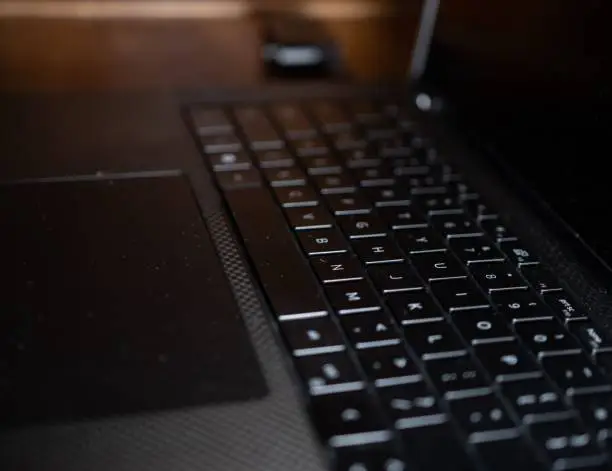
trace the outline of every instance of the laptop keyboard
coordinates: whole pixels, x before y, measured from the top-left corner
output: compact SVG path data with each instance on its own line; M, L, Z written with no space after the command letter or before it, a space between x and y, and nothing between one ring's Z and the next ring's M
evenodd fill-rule
M203 154L237 226L309 399L309 412L322 440L334 451L334 470L349 471L571 469L608 469L608 452L612 443L612 384L607 373L612 365L612 344L531 250L515 237L490 204L469 186L460 173L437 156L433 146L416 135L413 118L400 107L387 101L316 101L228 107L194 106L190 114Z

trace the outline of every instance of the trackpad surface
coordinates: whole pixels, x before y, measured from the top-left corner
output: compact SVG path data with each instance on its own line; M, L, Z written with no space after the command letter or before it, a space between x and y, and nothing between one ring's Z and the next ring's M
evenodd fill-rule
M178 175L165 177L30 183L0 186L0 280L0 415L4 425L70 420L251 399L264 396L268 391L245 327L187 179Z

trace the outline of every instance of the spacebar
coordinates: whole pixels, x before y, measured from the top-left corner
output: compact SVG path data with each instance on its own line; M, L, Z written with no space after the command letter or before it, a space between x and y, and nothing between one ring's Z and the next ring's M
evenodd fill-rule
M261 283L272 307L277 317L282 320L323 315L328 312L316 279L302 256L279 208L274 202L270 193L265 188L239 188L225 191L224 195L245 243L248 252L254 264Z

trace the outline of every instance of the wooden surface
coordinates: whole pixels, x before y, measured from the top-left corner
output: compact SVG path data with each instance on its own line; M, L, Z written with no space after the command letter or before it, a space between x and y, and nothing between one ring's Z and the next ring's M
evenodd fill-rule
M244 2L202 0L174 3L174 14L139 17L136 13L113 16L105 6L117 6L119 2L54 2L46 0L15 2L0 0L0 90L56 90L188 88L207 86L243 86L262 83L263 77L259 55L260 37L258 25ZM359 81L396 80L405 76L420 10L418 1L402 2L401 13L396 12L393 2L318 2L292 3L303 16L310 18L321 36L328 36L335 40L343 53L347 73ZM79 5L80 16L67 7L71 5ZM132 0L131 4L152 4L147 0ZM188 10L199 6L198 15ZM99 6L87 10L86 4Z

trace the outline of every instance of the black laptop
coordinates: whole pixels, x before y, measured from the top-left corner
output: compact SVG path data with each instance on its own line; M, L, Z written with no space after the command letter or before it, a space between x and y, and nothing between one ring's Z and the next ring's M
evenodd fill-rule
M606 116L611 99L603 7L563 1L543 17L544 7L525 13L525 26L491 20L492 5L457 16L458 2L425 3L410 85L358 88L350 85L278 86L249 91L206 91L188 94L24 95L2 97L0 143L0 468L4 471L313 471L612 470L612 364L608 164L609 144ZM556 39L540 40L548 26Z

